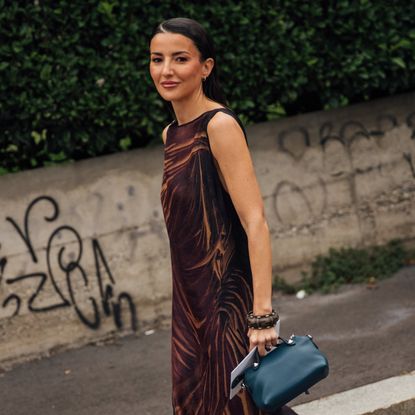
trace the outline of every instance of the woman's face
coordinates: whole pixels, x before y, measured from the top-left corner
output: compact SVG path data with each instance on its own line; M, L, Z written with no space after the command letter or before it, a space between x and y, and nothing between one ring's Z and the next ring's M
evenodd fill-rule
M174 33L158 33L152 39L150 45L150 62L149 67L151 76L159 94L167 101L180 101L188 98L197 91L202 89L202 78L208 76L213 66L213 59L209 58L204 62L200 62L200 53L191 39L183 35ZM162 85L167 81L175 82L175 86Z

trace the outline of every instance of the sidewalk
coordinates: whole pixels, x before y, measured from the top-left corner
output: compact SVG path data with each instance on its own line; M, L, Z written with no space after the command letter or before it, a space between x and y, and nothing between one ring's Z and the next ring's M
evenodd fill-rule
M354 285L342 287L339 293L327 295L315 294L300 300L294 297L276 294L274 304L281 316L281 336L288 337L292 334L312 334L316 342L329 359L330 367L330 376L310 389L310 395L301 395L289 403L292 407L376 382L412 372L415 368L415 267L408 267L403 269L392 278L380 282L376 287L370 289L363 285ZM92 345L58 354L49 358L20 365L9 372L0 374L0 389L1 415L162 415L171 415L172 411L170 400L170 331L169 326L155 330L154 334L131 336L103 345ZM372 392L366 395L367 399L377 400L381 397L382 389L372 388ZM341 414L333 406L331 415ZM384 415L389 412L375 412Z
M336 415L401 415L415 415L415 371L410 373L389 378L383 380L325 397L297 406L293 408L300 415L332 415L335 411ZM334 412L332 408L337 408Z

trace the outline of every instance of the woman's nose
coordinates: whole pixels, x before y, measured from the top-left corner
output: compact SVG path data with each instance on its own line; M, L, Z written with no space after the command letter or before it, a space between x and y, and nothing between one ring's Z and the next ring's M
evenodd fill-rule
M163 65L162 70L162 75L168 75L172 74L172 70L170 62L166 60Z

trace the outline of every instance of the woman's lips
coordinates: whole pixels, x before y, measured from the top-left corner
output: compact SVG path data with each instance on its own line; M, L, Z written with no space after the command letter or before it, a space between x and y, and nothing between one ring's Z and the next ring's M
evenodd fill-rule
M169 82L167 83L161 83L163 87L168 88L172 88L176 86L177 85L179 84L176 82L173 83L172 81L171 83Z

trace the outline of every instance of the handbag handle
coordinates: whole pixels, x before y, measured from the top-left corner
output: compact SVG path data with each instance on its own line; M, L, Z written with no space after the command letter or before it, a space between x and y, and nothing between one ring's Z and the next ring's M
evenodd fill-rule
M288 340L280 336L278 336L278 339L282 340L284 343L290 346L295 345L294 334L292 334Z
M292 334L288 340L280 336L278 336L278 339L282 340L282 342L289 346L293 346L295 345L294 334ZM259 366L261 359L261 355L260 357L259 353L257 348L254 354L254 361L253 365L254 369L257 369ZM278 348L278 343L276 347Z

